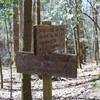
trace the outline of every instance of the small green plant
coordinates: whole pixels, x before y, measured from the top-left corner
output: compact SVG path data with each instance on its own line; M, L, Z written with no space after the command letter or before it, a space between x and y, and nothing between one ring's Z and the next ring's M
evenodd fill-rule
M94 82L93 87L96 88L100 88L100 80L98 80Z
M100 79L100 71L97 75Z

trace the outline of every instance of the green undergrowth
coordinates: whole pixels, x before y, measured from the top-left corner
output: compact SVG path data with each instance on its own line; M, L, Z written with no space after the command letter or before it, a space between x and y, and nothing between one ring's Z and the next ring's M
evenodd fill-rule
M12 71L16 72L17 69L15 64L14 62L11 66L12 67ZM10 69L10 66L9 67L3 66L2 65L2 70L6 70ZM0 69L1 69L1 68L0 67Z
M93 87L94 88L100 88L100 80L98 80L94 82Z

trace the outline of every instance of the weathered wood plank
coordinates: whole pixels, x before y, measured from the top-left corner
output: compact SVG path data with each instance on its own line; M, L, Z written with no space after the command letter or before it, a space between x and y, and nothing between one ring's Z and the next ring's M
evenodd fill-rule
M51 54L37 55L37 56L32 53L31 53L20 52L16 53L16 60L15 58L16 62L17 70L19 73L34 74L39 74L48 75L59 76L73 78L77 77L77 67L76 56L74 55L65 55L55 54Z
M65 38L66 26L64 25L58 25L60 26L54 25L37 25L39 26L34 26L34 29L33 27L35 35L34 39L35 39L34 43L36 47L35 46L37 54L39 54L45 52L53 52L58 49L64 49L65 45Z

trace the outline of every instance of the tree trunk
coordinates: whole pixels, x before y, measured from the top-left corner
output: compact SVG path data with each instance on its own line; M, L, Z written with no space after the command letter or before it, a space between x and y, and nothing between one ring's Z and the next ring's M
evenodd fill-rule
M14 0L14 5L13 9L14 13L13 18L13 28L14 36L13 34L14 42L14 50L15 52L19 50L19 19L18 6L18 0L16 0L15 2Z
M98 66L99 54L99 50L98 37L98 30L97 25L94 24L95 30L95 57L96 63ZM98 19L97 15L98 13L96 11L94 17L95 15L95 21L98 25Z
M2 67L1 56L0 58L0 72L1 76L0 74L1 78L1 88L3 88L3 78Z
M76 5L75 9L76 15L76 19L77 21L75 31L76 43L75 41L76 45L76 49L77 57L77 62L80 67L81 67L80 58L80 37L79 24L79 15L78 17L79 13L79 7L78 9L79 5L79 0L75 0Z
M79 28L79 24L77 24L76 27L76 39L77 47L75 48L77 48L76 52L77 50L77 55L78 65L81 67L80 54L80 40L79 33L80 35Z
M19 29L19 38L20 36L19 43L19 51L23 49L23 41L22 43L23 33L24 21L24 6L23 8L24 4L24 0L20 0L19 3L19 8L20 12L19 16L20 20Z
M37 22L36 17L37 17L36 13L37 15L36 8L36 0L34 0L33 5L33 12L32 10L33 14L32 12L33 20L33 24L34 26Z
M40 0L36 0L37 4L36 6L37 16L37 25L40 25L41 20L40 15Z
M13 18L13 29L14 35L13 33L14 45L14 52L19 51L19 13L18 12L19 8L18 10L19 2L18 0L17 0L13 2L13 6L14 4L13 9L13 13L14 11ZM10 66L11 77L11 85L10 96L12 99L12 64L10 65L11 67ZM11 58L11 53L10 56ZM11 30L11 29L10 28L10 30ZM11 37L11 36L10 35L10 37ZM12 46L11 47L12 49ZM12 51L12 50L11 49L11 51Z
M24 26L23 41L23 51L31 51L31 47L32 43L31 45L32 41L32 0L24 0ZM32 100L31 87L31 76L26 74L23 74L22 85L22 100Z

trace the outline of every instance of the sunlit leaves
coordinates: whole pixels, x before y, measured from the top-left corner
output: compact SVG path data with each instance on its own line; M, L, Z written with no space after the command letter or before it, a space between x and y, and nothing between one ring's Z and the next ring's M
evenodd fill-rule
M96 0L96 2L100 2L100 0Z
M12 11L13 5L12 4L12 0L0 0L0 17L8 16L12 16L13 14L13 9Z

